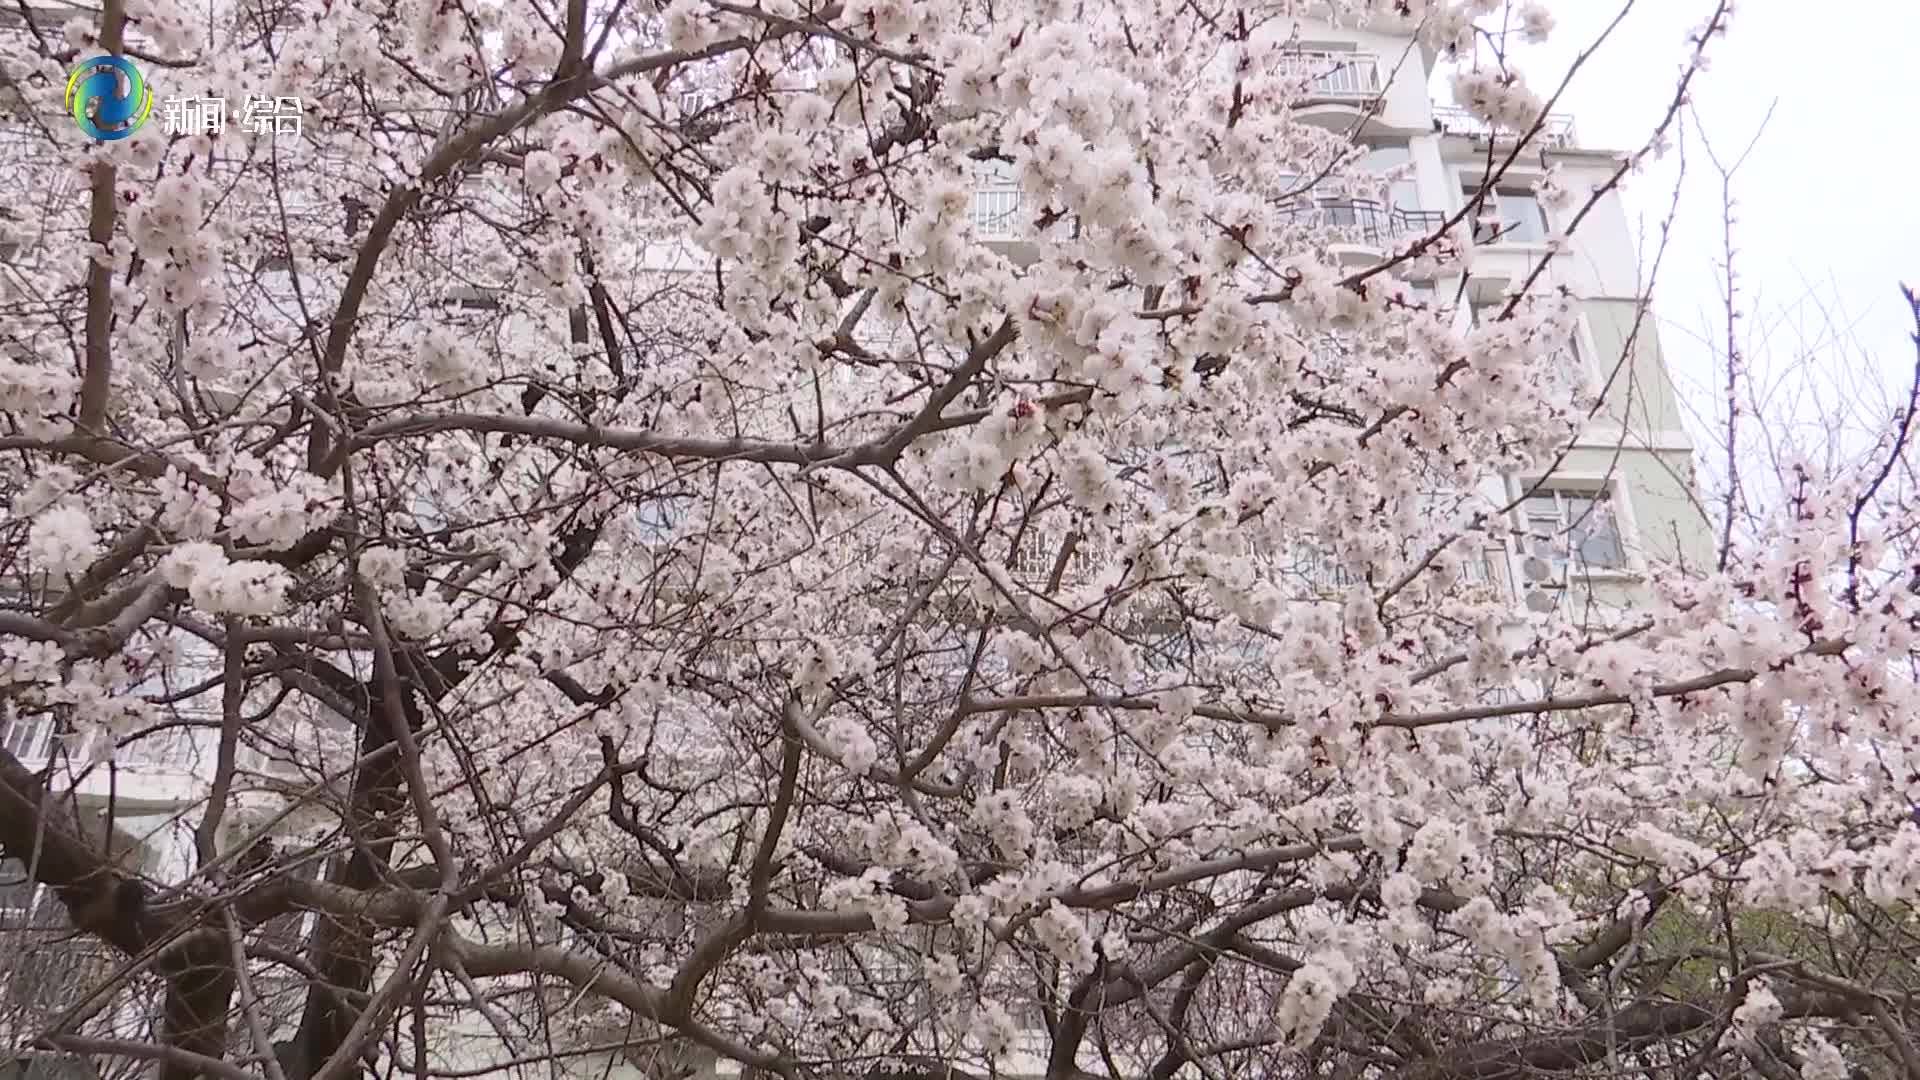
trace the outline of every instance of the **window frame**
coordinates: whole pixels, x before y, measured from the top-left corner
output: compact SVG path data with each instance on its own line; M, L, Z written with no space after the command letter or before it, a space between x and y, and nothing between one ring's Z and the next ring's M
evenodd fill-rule
M1555 230L1555 216L1539 199L1533 188L1542 175L1534 169L1510 169L1495 184L1488 184L1488 174L1481 168L1454 166L1453 171L1460 200L1460 209L1466 209L1485 188L1487 196L1476 214L1468 219L1475 245L1499 249L1544 250L1549 246L1549 239ZM1541 235L1534 239L1518 239L1505 232L1497 239L1487 239L1477 219L1491 214L1506 221L1501 204L1502 197L1527 199L1538 212Z
M26 717L11 712L0 720L0 745L23 763L44 762L52 756L55 743L58 737L57 719L50 711ZM29 743L20 740L16 733L30 728L34 729ZM33 752L27 752L30 748L38 748Z
M1555 351L1568 353L1573 366L1572 373L1577 376L1583 374L1595 393L1605 397L1607 375L1599 363L1599 352L1595 344L1587 314L1583 311L1576 313L1574 329L1565 346ZM1466 312L1464 325L1456 324L1463 334L1489 324L1481 317L1484 312L1504 306L1505 299L1476 302L1469 298L1462 305Z
M1644 576L1645 568L1637 543L1638 529L1621 477L1555 474L1545 478L1523 478L1517 481L1511 496L1516 500L1513 511L1514 524L1522 540L1521 558L1542 558L1552 569L1548 587L1563 587L1576 581L1598 582L1636 580ZM1618 564L1598 565L1587 563L1573 544L1573 530L1577 525L1565 503L1572 498L1603 504L1611 516L1614 541L1621 555ZM1543 537L1533 526L1536 519L1528 504L1543 498L1552 498L1559 513L1559 528ZM1565 536L1570 547L1564 557L1539 552L1537 545Z
M1606 384L1607 373L1602 367L1587 315L1583 311L1576 314L1575 329L1568 346L1575 354L1575 361L1587 376L1595 393L1604 397L1607 389Z

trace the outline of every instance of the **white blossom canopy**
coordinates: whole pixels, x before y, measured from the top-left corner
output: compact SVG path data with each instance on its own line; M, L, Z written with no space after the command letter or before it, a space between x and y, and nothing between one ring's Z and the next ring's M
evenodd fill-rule
M125 757L182 726L208 734L181 866L139 868L109 857L69 793L119 766L59 754L42 770L0 750L0 849L56 892L75 926L128 958L106 982L155 1017L132 1035L77 1009L13 1033L47 1047L161 1063L162 1076L460 1075L452 1047L479 1031L480 1064L545 1062L611 1039L664 1075L701 1051L791 1079L1031 1067L1054 1077L1677 1075L1840 1075L1906 1064L1920 832L1906 822L1918 757L1905 420L1854 469L1786 464L1791 499L1717 567L1652 567L1637 611L1604 624L1524 610L1477 563L1511 538L1499 479L1549 469L1595 406L1594 389L1547 361L1574 330L1575 300L1531 277L1470 332L1426 282L1469 273L1470 209L1357 263L1299 198L1380 190L1344 125L1301 107L1319 73L1298 61L1298 18L1354 20L1463 61L1454 96L1489 125L1537 132L1545 103L1506 67L1491 26L1542 39L1553 21L1541 6L1482 0L927 0L566 0L113 0L63 26L25 18L0 45L9 139L0 393L5 709ZM163 98L298 97L302 129L87 139L51 103L75 62L104 50L135 57ZM1690 41L1663 141L1728 3ZM1543 188L1576 221L1638 160L1630 155L1602 191ZM1019 194L982 219L979 177Z

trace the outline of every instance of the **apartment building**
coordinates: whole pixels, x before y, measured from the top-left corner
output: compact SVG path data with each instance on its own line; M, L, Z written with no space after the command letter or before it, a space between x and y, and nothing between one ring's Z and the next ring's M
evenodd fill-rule
M1346 242L1341 255L1359 262L1386 257L1399 244L1465 212L1473 233L1466 273L1436 275L1422 292L1438 303L1457 303L1461 328L1487 317L1530 279L1537 290L1564 290L1578 301L1578 332L1552 362L1578 366L1577 374L1603 390L1601 406L1550 475L1508 477L1505 495L1519 503L1513 524L1533 538L1509 551L1505 572L1515 597L1537 611L1568 605L1609 611L1632 605L1649 570L1663 563L1706 566L1714 554L1711 531L1693 490L1692 449L1644 296L1633 231L1618 193L1608 189L1622 161L1619 150L1583 146L1568 115L1548 114L1510 165L1518 132L1492 130L1463 109L1434 103L1435 92L1446 93L1434 53L1403 36L1303 22L1296 29L1300 63L1313 74L1313 99L1300 115L1338 131L1352 132L1370 167L1408 172L1392 185L1387 201L1323 199L1303 211L1335 223ZM1575 199L1573 211L1544 206L1533 188L1551 169ZM1553 241L1595 190L1605 190L1557 254ZM1502 165L1496 184L1486 181Z
M1292 217L1331 234L1330 253L1354 268L1372 265L1464 214L1472 240L1466 270L1424 274L1413 264L1403 264L1423 302L1450 308L1461 331L1499 313L1507 298L1528 285L1537 292L1564 290L1577 300L1578 330L1551 361L1601 391L1601 404L1569 451L1547 475L1510 476L1486 497L1514 505L1511 525L1524 541L1487 544L1468 557L1467 573L1498 585L1526 609L1608 618L1634 605L1649 572L1661 564L1708 565L1713 558L1713 536L1693 486L1692 448L1644 295L1633 231L1618 193L1610 189L1622 154L1581 144L1570 116L1550 113L1529 133L1493 130L1463 109L1434 102L1447 89L1435 53L1408 36L1305 21L1294 25L1292 62L1312 83L1298 117L1351 137L1367 170L1391 179L1378 199L1304 193L1290 209ZM972 213L980 238L1017 258L1034 254L1019 186L1006 170L984 170ZM1303 545L1298 559L1306 595L1333 595L1352 581L1328 554ZM1016 556L1016 569L1044 580L1056 540L1042 537ZM1576 200L1570 210L1549 209L1534 191L1550 170ZM1594 191L1603 191L1563 247L1555 241ZM1525 149L1509 163L1520 135L1527 135Z

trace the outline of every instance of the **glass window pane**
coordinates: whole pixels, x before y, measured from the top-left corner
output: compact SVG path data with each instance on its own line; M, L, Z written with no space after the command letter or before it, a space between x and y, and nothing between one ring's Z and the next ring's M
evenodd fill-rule
M1370 171L1377 173L1412 162L1409 146L1395 144L1369 148L1364 159L1366 168Z
M53 722L50 716L12 717L4 722L4 728L0 730L0 745L23 762L44 759L50 751Z
M1544 241L1546 234L1544 216L1538 202L1532 195L1501 192L1496 195L1498 211L1504 231L1501 239L1507 242L1528 243Z
M1574 531L1574 538L1581 561L1592 567L1618 568L1625 565L1624 549L1611 509L1601 502Z
M976 163L975 172L976 182L982 186L994 185L1007 186L1015 183L1015 175L1014 166L1010 163L998 161Z

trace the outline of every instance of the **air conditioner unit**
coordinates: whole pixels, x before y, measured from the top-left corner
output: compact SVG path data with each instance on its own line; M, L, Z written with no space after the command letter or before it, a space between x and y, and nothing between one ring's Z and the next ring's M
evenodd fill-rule
M1568 563L1561 561L1556 565L1555 561L1536 552L1526 554L1519 560L1525 605L1531 610L1543 613L1556 606L1568 583ZM1536 538L1537 545L1547 543Z
M440 306L456 310L497 311L502 307L503 290L482 286L456 285L446 291L441 297Z

